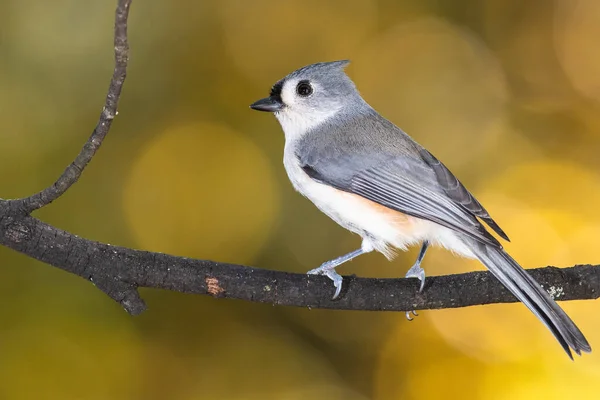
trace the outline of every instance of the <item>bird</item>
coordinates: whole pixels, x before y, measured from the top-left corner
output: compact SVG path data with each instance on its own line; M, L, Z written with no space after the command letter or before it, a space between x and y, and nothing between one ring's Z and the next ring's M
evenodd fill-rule
M583 334L567 314L531 276L503 248L502 244L487 230L485 225L503 239L509 241L508 237L487 211L445 165L401 129L382 116L365 101L345 70L350 60L342 60L311 64L295 70L273 85L268 96L251 104L250 109L273 113L280 124L285 136L283 163L293 187L338 224L363 238L359 249L326 262L306 273L327 276L335 286L334 300L341 292L343 277L336 272L336 267L363 254L378 251L391 261L396 251L420 244L420 254L405 276L420 280L419 291L424 289L425 272L421 265L429 245L439 246L465 258L477 259L548 328L572 360L572 353L591 352L591 347Z

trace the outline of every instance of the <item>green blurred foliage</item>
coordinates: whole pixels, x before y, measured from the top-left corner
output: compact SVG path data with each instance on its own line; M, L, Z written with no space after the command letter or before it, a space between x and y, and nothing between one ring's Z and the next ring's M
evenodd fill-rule
M276 80L306 63L350 58L349 72L368 101L442 159L481 200L513 239L506 248L527 267L600 262L597 241L600 236L600 51L600 3L593 0L519 1L515 0L457 1L348 0L344 1L134 1L130 19L131 61L117 119L107 140L79 183L57 202L35 214L43 220L87 238L137 248L301 272L359 246L359 239L336 225L290 188L281 163L283 136L273 117L248 110L249 103L265 95ZM363 399L462 398L467 399L596 398L600 359L596 352L570 363L548 332L521 304L423 312L412 324L399 314L293 309L144 290L150 311L132 319L89 283L0 247L0 399ZM113 2L0 0L0 197L26 196L50 184L73 158L90 133L100 113L112 68ZM389 264L381 255L367 255L340 269L345 274L388 277L402 276L417 254L413 250ZM594 301L563 304L596 347L600 341L600 327ZM430 275L478 269L482 266L434 249L423 264Z

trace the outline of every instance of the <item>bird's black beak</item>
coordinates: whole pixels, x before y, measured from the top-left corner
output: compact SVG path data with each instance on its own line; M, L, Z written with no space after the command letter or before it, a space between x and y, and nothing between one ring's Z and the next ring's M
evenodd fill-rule
M251 104L250 107L255 110L267 112L276 112L281 110L284 106L281 100L273 96L261 99Z

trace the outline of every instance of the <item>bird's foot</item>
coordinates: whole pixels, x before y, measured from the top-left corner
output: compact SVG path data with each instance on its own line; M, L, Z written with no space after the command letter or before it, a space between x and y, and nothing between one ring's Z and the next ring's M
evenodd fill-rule
M339 295L341 291L342 287L343 278L335 270L335 266L330 262L326 262L319 267L314 269L307 272L307 274L316 275L324 275L328 277L332 280L336 290L332 299L335 300Z
M425 269L421 268L419 263L415 263L408 271L405 276L407 278L417 278L420 282L420 286L418 291L420 294L423 290L425 281ZM415 310L406 312L406 316L407 320L412 321L414 318L410 315L418 316Z
M415 278L419 279L420 283L419 292L420 294L423 290L425 282L425 269L421 268L419 264L414 264L408 271L405 276L407 278Z
M406 312L406 317L408 321L412 321L414 318L410 315L413 314L414 316L418 316L417 312L414 310Z

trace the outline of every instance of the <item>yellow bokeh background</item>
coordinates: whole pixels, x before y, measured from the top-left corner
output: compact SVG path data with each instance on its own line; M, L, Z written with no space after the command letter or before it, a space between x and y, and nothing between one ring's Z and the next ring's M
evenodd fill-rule
M505 247L525 268L600 263L600 157L600 51L600 6L595 0L557 0L553 2L522 2L515 0L417 1L361 0L335 1L147 1L133 3L129 25L131 57L118 115L109 136L80 181L67 194L35 215L61 228L91 239L134 248L301 273L359 246L359 238L337 226L291 188L282 165L283 135L273 116L251 111L247 105L267 94L271 85L294 69L312 62L351 59L348 72L367 101L443 160L484 205L512 239ZM403 314L296 309L147 290L141 290L150 310L132 318L88 282L0 247L0 399L284 399L532 399L596 399L600 380L600 357L596 352L570 362L548 331L519 303L422 312L412 323ZM0 198L25 196L50 184L78 152L99 117L113 65L112 42L113 2L0 0L0 170ZM340 268L342 274L381 277L402 277L417 255L416 248L389 262L379 254L367 254ZM600 320L596 301L561 302L595 348L600 344ZM423 262L428 276L483 269L482 265L433 248Z
M172 128L159 134L142 149L130 171L123 191L123 208L126 220L139 247L156 249L161 252L240 263L250 263L266 244L279 209L278 196L270 166L263 152L247 137L225 126L207 123ZM166 210L159 213L155 210Z

